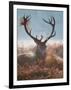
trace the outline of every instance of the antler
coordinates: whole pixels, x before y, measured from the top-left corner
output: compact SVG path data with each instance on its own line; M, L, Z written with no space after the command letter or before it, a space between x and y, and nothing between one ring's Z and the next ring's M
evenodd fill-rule
M28 35L33 39L35 43L41 46L45 46L45 45L48 40L56 35L56 32L54 31L55 25L55 18L53 17L50 18L49 21L46 21L44 18L43 21L51 25L52 27L52 31L49 37L45 38L47 39L42 42L43 36L42 34L40 39L37 38L37 34L35 38L31 33L31 30L28 30L27 26L29 21L30 21L31 18L28 18L31 16L23 16L23 22L22 20L21 25L24 25L25 30Z
M55 30L54 32L55 28L55 19L56 18L52 17L48 20L50 21L45 21L47 20L43 19L44 22L51 25L52 27L52 31L49 37L48 36L44 42L45 43L51 38L55 36L56 34Z
M23 24L26 32L35 42L36 43L39 45L39 44L43 45L43 42L41 41L43 38L42 34L40 39L37 38L37 34L35 38L31 33L31 30L28 30L27 26L29 21L30 21L30 17L29 19L30 16L23 16L23 21L21 23L22 26Z

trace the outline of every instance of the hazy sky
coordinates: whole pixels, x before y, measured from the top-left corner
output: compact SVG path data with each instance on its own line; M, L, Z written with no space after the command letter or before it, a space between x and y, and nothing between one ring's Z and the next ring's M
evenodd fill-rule
M18 37L18 41L32 40L27 34L24 29L24 27L20 25L21 20L24 15L27 15L25 16L30 15L31 16L30 25L30 26L32 29L32 33L35 37L36 35L40 36L38 37L39 39L41 34L42 35L44 36L44 39L50 34L52 29L51 25L45 23L42 19L43 18L47 20L50 18L48 17L54 16L56 21L55 28L56 34L57 35L50 40L61 40L62 42L63 38L63 11L57 11L43 10L29 10L25 9L27 10L21 9L17 9L17 25Z

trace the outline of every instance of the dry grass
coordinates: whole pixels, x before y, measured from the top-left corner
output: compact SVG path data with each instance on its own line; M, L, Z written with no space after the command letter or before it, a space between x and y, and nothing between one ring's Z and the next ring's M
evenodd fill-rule
M63 78L63 63L58 62L60 63L58 63L56 59L51 55L47 58L47 59L43 61L44 60L36 60L35 64L34 62L31 62L31 64L27 63L29 62L22 64L24 65L19 65L18 63L17 70L17 79L20 80L29 80L42 79L52 79L53 78L54 79L59 78ZM24 61L24 58L23 59Z
M44 79L50 79L63 78L63 60L62 61L63 58L63 45L59 44L61 45L57 44L53 44L53 45L48 47L48 50L46 50L46 56L44 60L39 59L34 57L30 57L23 54L23 55L18 56L17 63L18 63L17 66L17 80L29 80ZM62 59L60 60L58 60L60 59L55 57L59 55ZM35 48L31 50L30 51L34 52L35 50ZM24 49L24 54L26 52Z

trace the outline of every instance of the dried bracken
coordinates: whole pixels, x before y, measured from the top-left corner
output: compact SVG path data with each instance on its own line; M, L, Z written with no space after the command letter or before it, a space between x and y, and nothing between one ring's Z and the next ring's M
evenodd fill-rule
M44 59L46 60L40 60L36 59L38 60L34 59L36 60L31 60L30 58L30 60L23 56L23 58L21 58L21 61L25 62L23 63L25 64L21 63L21 65L18 61L17 70L17 79L20 80L29 80L44 79L50 79L63 78L63 61L61 61L57 60L57 59L54 55L54 53L50 53L52 54L48 54L48 56ZM26 59L26 61L23 60Z

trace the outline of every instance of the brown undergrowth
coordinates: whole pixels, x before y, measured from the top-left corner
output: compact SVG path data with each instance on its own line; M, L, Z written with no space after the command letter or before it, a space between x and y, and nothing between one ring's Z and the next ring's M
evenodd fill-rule
M40 59L36 59L36 58L29 56L31 57L24 55L24 54L17 57L17 64L18 62L17 67L17 80L30 80L45 79L55 79L60 78L58 79L63 78L63 60L64 62L63 57L63 45L59 44L61 45L57 44L53 44L55 45L50 46L46 52L47 53L44 60ZM29 50L33 52L34 52L34 48L33 50ZM62 58L59 58L60 57Z
M19 64L18 62L17 69L17 79L20 80L30 80L45 79L50 79L63 78L63 62L62 61L58 61L55 57L55 56L52 55L54 54L50 54L47 56L49 57L44 60L32 60L34 61L30 60L29 62L24 62L24 65L22 61L22 64ZM21 58L23 62L24 59L24 56ZM32 63L29 63L30 62Z

